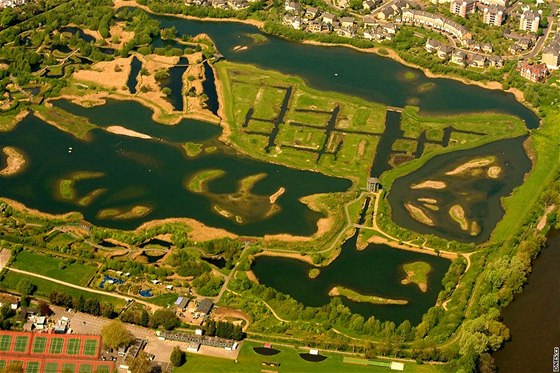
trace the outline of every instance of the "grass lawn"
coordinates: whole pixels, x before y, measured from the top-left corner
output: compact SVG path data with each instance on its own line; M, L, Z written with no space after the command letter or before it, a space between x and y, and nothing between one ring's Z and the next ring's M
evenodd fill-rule
M507 240L513 237L524 222L529 212L550 181L558 171L560 164L559 140L558 135L560 131L560 110L549 109L544 120L544 124L538 129L533 131L531 135L532 144L536 154L536 164L522 185L515 190L513 195L504 199L503 204L506 213L503 218L496 227L491 237L495 241L500 241Z
M63 264L63 259L48 256L28 251L23 251L18 254L12 266L15 268L39 274L75 284L85 286L94 275L97 269L97 268L91 265L74 263L65 265L67 266L63 269L59 269L62 262Z
M165 307L169 305L173 305L176 300L177 300L178 296L176 293L166 293L168 294L164 294L147 299L148 302Z
M243 345L239 355L237 363L231 360L223 359L191 354L188 355L186 364L179 368L173 370L174 373L192 372L209 372L218 373L222 372L226 373L233 372L239 373L252 372L260 372L261 369L275 371L306 373L309 372L331 373L338 372L350 373L357 372L392 372L387 368L342 363L344 355L333 353L320 353L328 358L325 361L314 363L308 362L299 357L299 353L306 352L302 350L297 351L294 347L277 346L273 344L273 348L282 351L278 354L273 356L263 356L258 354L253 351L253 347L262 345L263 344L247 341ZM420 373L429 372L437 372L442 370L430 365L418 365L414 363L405 363L405 367L404 372L416 372ZM279 368L262 367L262 361L269 362L281 363Z
M18 286L21 281L28 280L37 287L35 294L44 297L48 297L53 290L67 294L76 297L82 296L86 299L97 299L101 302L106 302L111 303L117 307L125 306L124 300L100 294L93 293L58 284L47 280L27 275L9 271L4 277L4 278L0 283L0 289L7 290L18 291Z

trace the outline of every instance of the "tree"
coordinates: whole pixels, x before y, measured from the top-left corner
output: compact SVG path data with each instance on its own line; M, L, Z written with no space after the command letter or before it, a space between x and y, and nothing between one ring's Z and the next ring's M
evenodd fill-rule
M186 361L186 357L184 352L178 347L174 347L170 357L170 360L174 367L178 367L183 365Z
M18 284L18 291L20 292L22 296L29 295L33 294L35 291L37 287L32 283L28 280L21 280Z
M45 316L50 316L52 313L52 311L49 306L46 302L41 300L41 301L38 302L38 307L40 315Z
M180 325L180 322L176 315L174 311L170 309L160 309L155 311L150 321L151 327L155 328L162 327L167 330L171 330Z
M113 320L102 328L101 332L103 344L106 347L115 349L124 346L128 345L135 339L132 335L126 328L124 324L119 320Z
M143 351L141 351L136 358L132 359L129 363L129 369L131 372L138 373L150 373L152 370L151 364L146 353Z

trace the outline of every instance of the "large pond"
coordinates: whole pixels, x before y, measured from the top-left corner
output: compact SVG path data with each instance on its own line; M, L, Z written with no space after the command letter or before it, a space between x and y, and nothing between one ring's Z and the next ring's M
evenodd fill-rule
M360 294L409 301L405 305L390 304L377 304L351 301L345 297L341 298L343 302L353 312L363 315L366 319L372 315L381 320L390 320L398 324L407 319L414 325L420 322L422 316L428 308L434 305L441 286L441 282L450 264L450 260L425 254L395 249L385 245L371 244L365 249L360 251L356 249L357 234L343 244L341 254L329 265L321 269L318 277L310 279L308 274L312 266L302 261L280 257L260 256L255 259L252 269L261 284L272 287L283 293L287 294L307 306L320 307L329 303L331 298L328 294L334 286L352 289ZM432 268L428 275L428 289L423 293L416 284L401 284L406 275L402 267L404 264L418 261L427 262Z
M220 227L242 235L257 235L283 233L298 235L309 235L315 233L317 220L324 215L313 211L300 201L302 197L318 193L345 191L351 186L350 181L257 161L238 154L216 141L221 129L217 126L197 121L185 120L173 127L153 123L150 110L135 102L108 101L106 105L87 109L65 101L57 101L57 105L72 113L89 118L92 122L104 127L117 124L154 137L150 140L112 134L102 130L93 130L89 141L80 141L30 115L12 131L0 134L0 143L4 146L13 146L23 151L28 159L28 166L20 174L0 178L2 195L43 211L58 213L76 210L82 212L87 220L97 225L126 229L131 229L148 220L175 217L190 217L214 227ZM195 176L208 169L222 171L221 175L205 183L203 190L191 191L186 184ZM187 157L181 146L186 141L201 144L201 153L195 157ZM253 175L261 175L243 194L239 193L241 181ZM243 218L242 223L220 214L226 204L230 212ZM283 186L286 192L272 204L268 198ZM133 209L142 205L144 210Z
M492 230L504 214L501 204L501 198L510 194L515 186L522 184L525 173L531 169L531 163L523 148L523 142L527 136L498 141L478 147L437 156L428 161L423 167L403 177L396 179L388 196L392 209L392 219L408 229L428 234L433 234L460 241L483 243L489 238Z

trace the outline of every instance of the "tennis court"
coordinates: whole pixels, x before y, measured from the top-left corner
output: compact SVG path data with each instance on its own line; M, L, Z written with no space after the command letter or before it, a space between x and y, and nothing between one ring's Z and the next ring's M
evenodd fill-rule
M62 371L64 372L68 371L69 372L75 372L76 365L72 363L64 363L62 366Z
M58 363L52 362L48 362L47 364L46 362L44 369L44 373L58 373Z
M66 352L67 355L76 355L79 353L81 341L80 339L72 338L67 341Z
M90 340L85 340L84 344L83 355L90 356L97 356L98 342L97 340L89 339Z
M39 366L40 366L39 362L28 362L25 369L25 373L39 373Z
M81 364L79 369L79 373L93 373L93 365L89 364Z
M15 343L13 349L14 352L26 352L28 347L29 337L27 336L16 336Z
M4 360L0 360L0 369L2 369L6 367L6 361Z
M11 346L12 337L9 335L3 335L1 336L0 337L0 351L9 351Z
M49 353L52 354L61 354L63 350L64 343L64 339L62 338L52 338L51 341L49 349Z
M35 353L44 353L46 349L47 343L47 338L45 337L35 337L33 343L32 352Z

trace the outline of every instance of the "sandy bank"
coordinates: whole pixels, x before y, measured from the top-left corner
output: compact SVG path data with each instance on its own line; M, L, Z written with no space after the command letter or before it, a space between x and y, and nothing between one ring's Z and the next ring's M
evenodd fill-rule
M421 209L415 206L410 203L405 203L405 205L404 205L406 209L409 213L412 218L426 225L430 226L434 226L435 224L433 220Z
M151 139L152 137L148 135L132 130L126 128L121 126L110 126L106 128L106 131L116 134L121 135L138 138L145 139Z
M502 171L502 168L498 166L493 166L489 168L487 172L488 177L495 179L499 177Z
M276 192L269 197L269 200L271 204L274 204L280 196L284 194L286 189L284 187L280 187Z
M410 246L405 244L399 244L398 242L392 241L382 237L374 235L367 241L375 244L384 244L394 248L399 249L415 252L421 253L434 256L440 256L452 260L458 257L457 253L446 252L442 251L438 254L432 249L424 249L417 247Z
M279 257L297 259L313 265L313 261L310 255L302 255L296 252L280 251L265 250L254 255L254 257L263 256Z
M481 159L476 159L463 164L457 167L451 171L444 173L447 175L455 175L460 174L473 168L477 168L487 166L495 162L495 158L493 157L489 157Z
M460 205L453 205L449 210L449 214L455 222L459 223L459 224L462 230L467 231L469 228L469 224L465 216L464 208Z
M415 283L411 280L415 275L415 272L413 271L405 271L406 275L406 278L402 280L401 279L401 284L406 285L411 283ZM427 284L425 283L416 283L416 284L420 290L421 291L424 293L427 292L428 288Z
M413 184L410 189L444 189L447 187L446 183L441 181L427 180L427 181L417 184Z
M6 163L6 167L0 170L0 176L6 176L13 175L23 170L26 163L26 160L23 154L19 152L16 148L10 147L4 147L3 150L4 153L7 157Z
M128 91L127 84L131 69L132 56L125 58L117 58L112 61L104 61L96 63L88 70L79 70L74 72L73 76L76 80L98 84L110 89L120 90L124 90Z
M420 202L431 204L436 204L437 202L437 200L432 198L418 198L417 200Z

